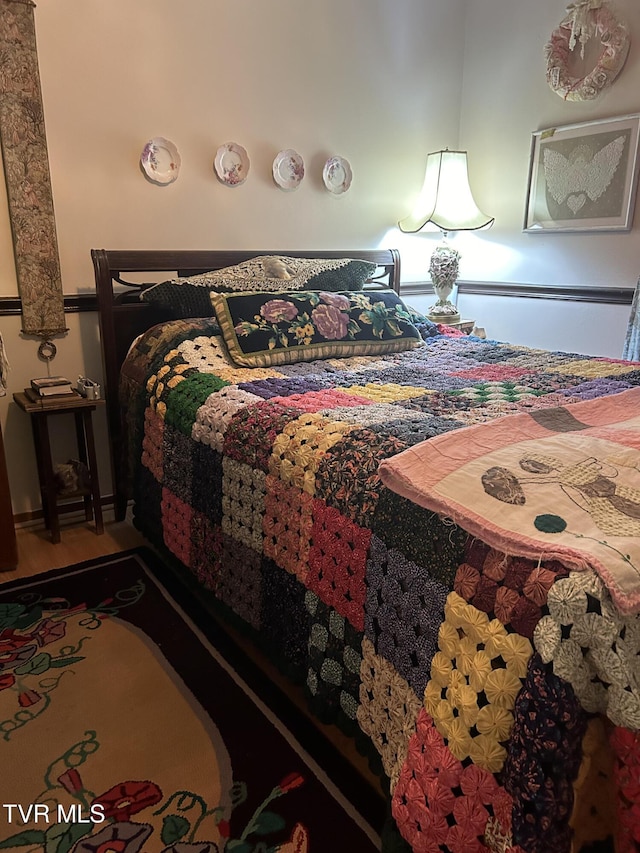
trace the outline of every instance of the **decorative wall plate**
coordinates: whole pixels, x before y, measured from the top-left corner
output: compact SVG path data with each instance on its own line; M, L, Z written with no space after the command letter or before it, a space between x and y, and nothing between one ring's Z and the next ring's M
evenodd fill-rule
M322 175L325 186L332 194L338 195L342 194L348 190L351 184L352 178L352 171L349 163L346 159L336 156L328 159L324 166Z
M159 184L169 184L177 179L181 164L180 155L174 143L162 137L155 137L146 144L142 152L140 160L142 169L150 180Z
M250 167L250 160L244 147L233 142L229 142L219 147L216 153L214 164L214 168L217 176L221 182L228 186L238 186L245 182L248 175Z
M304 177L305 171L304 162L301 156L293 149L287 149L279 152L273 163L273 177L276 184L284 190L296 190Z

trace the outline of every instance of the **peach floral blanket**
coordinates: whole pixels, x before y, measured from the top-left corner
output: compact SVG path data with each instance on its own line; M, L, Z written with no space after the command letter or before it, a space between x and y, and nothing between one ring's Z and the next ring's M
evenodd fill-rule
M383 483L390 489L424 507L449 518L476 537L508 554L546 560L558 559L572 569L593 569L602 578L621 613L640 613L640 390L635 388L616 395L503 418L436 436L380 463L379 472Z

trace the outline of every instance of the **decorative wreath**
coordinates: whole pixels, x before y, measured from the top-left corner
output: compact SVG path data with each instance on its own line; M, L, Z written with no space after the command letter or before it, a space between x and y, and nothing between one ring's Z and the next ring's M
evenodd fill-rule
M626 23L620 20L609 5L595 0L582 1L567 7L569 13L554 31L545 47L545 54L547 62L546 76L551 89L566 100L578 101L595 99L605 88L611 85L622 69L628 53L630 39ZM599 38L603 49L595 66L590 73L581 78L569 74L568 66L579 30L583 53L584 44L591 34Z

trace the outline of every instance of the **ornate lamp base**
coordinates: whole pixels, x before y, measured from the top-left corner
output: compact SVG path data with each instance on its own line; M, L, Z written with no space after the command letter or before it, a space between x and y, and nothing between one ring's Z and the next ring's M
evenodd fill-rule
M443 304L437 303L428 310L427 315L428 319L435 323L447 324L451 324L459 322L461 316L456 307L456 306L449 302Z
M457 308L449 299L457 278L458 272L459 252L444 242L435 248L431 257L430 272L434 288L438 301L430 307L427 316L432 322L448 324L456 323L461 319Z

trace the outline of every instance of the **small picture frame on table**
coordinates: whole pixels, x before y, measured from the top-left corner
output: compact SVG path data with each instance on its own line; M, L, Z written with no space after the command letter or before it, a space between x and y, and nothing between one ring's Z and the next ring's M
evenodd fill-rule
M531 233L552 232L610 231L628 231L632 226L638 177L638 158L640 114L631 114L615 118L591 121L536 131L532 136L524 230Z

